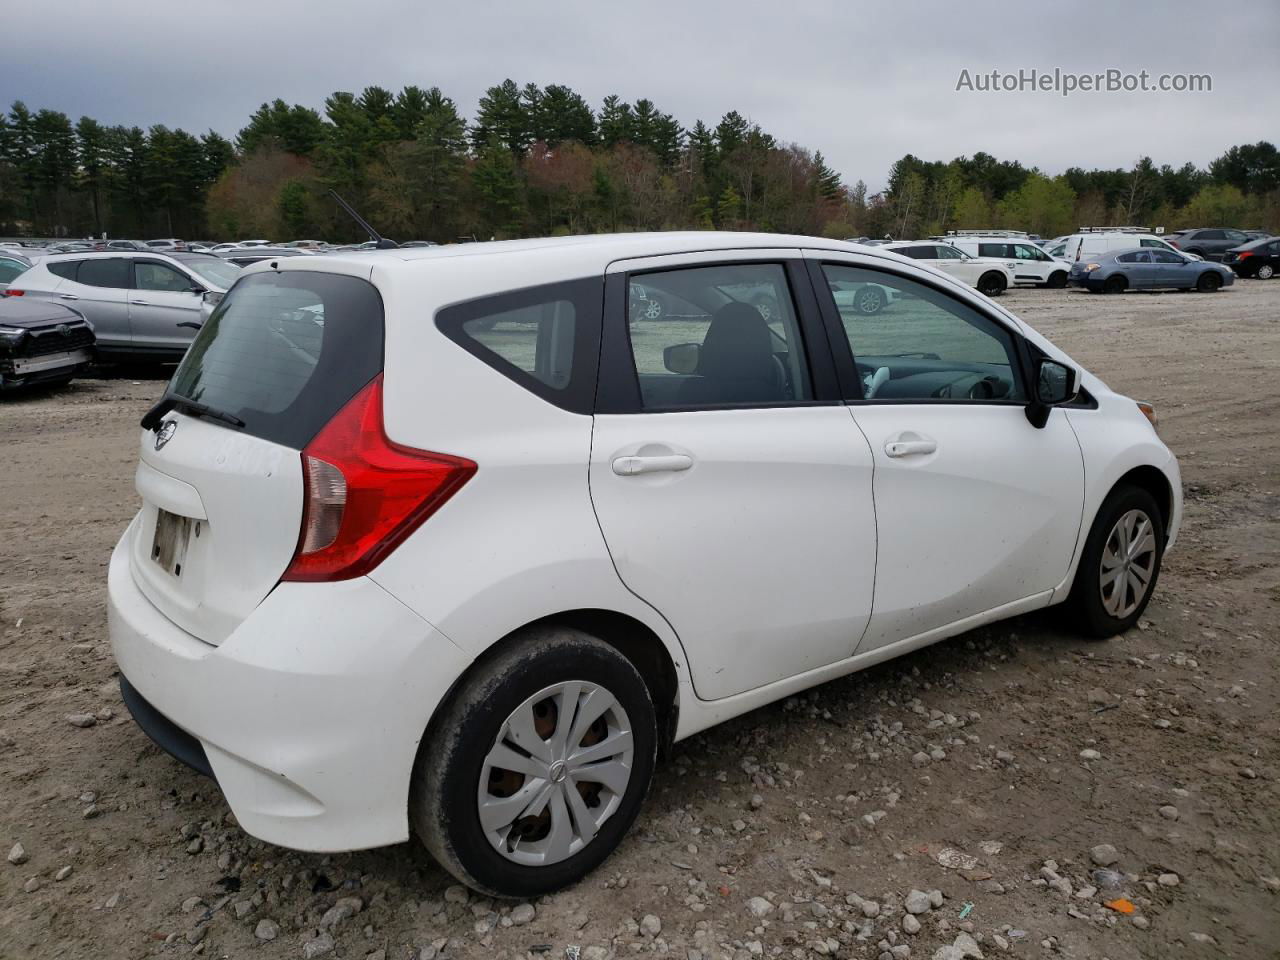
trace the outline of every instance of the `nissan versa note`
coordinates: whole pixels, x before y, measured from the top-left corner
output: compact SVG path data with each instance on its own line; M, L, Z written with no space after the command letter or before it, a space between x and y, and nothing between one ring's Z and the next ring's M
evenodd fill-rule
M143 502L109 562L109 623L125 701L158 744L216 779L243 829L266 841L310 852L396 844L414 833L457 879L488 894L525 898L572 883L606 859L638 814L659 752L675 741L773 700L1004 617L1058 604L1088 636L1127 630L1145 609L1182 516L1178 464L1156 433L1154 411L1111 390L1007 311L945 273L880 248L780 235L653 233L480 244L273 260L247 268L204 325L141 431L136 485ZM868 315L834 292L871 284L890 292L893 309ZM629 310L638 287L667 306L659 320Z

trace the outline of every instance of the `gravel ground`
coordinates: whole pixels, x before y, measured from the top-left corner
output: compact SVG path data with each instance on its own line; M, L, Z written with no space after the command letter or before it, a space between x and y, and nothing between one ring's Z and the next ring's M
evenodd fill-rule
M657 952L683 959L832 956L865 958L1058 957L1280 957L1280 830L1276 616L1280 601L1280 399L1280 282L1247 281L1216 295L1016 291L1002 300L1118 389L1158 404L1162 433L1181 459L1188 503L1183 533L1140 628L1104 644L1075 639L1053 610L985 628L747 715L682 743L659 769L648 804L621 851L578 887L531 904L497 903L467 895L414 844L338 856L303 855L260 843L240 831L216 787L163 754L131 723L119 699L105 628L104 581L109 551L133 511L137 418L162 390L161 380L85 379L60 392L0 399L0 671L0 854L0 957L332 957L384 960L521 956L594 960ZM1128 915L1103 905L1121 897L1134 904Z

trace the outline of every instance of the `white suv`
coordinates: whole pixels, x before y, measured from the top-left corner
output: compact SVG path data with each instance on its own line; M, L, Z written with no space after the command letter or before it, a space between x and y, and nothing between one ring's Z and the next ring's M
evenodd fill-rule
M931 241L904 241L885 244L877 249L887 250L927 264L974 287L988 297L997 297L1016 283L1015 262L975 256L947 242Z
M126 702L143 728L165 748L215 778L244 830L274 844L320 852L399 843L414 833L458 879L489 894L528 897L572 883L609 856L639 812L659 752L680 739L768 702L1001 618L1059 603L1090 636L1125 631L1144 611L1182 516L1178 464L1154 430L1151 410L1110 390L1033 330L962 283L901 256L833 241L775 235L650 233L283 258L248 267L202 329L159 403L144 417L136 484L143 504L112 554L108 577L110 633ZM873 286L894 292L892 309L868 314L832 292ZM659 320L634 316L629 295L638 286L672 306ZM768 292L770 319L755 306Z
M945 241L974 257L998 259L1012 265L1014 273L1014 283L1059 288L1066 286L1069 272L1073 264L1069 261L1053 257L1026 236L1019 237L1005 234L981 235L974 234L946 237Z

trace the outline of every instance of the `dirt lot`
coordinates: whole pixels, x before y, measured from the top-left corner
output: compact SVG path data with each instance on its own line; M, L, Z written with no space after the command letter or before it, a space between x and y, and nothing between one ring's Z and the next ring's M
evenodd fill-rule
M176 956L393 958L580 957L590 960L658 952L686 960L763 957L961 957L969 932L987 957L1280 957L1280 690L1276 667L1280 602L1280 282L1247 281L1217 295L1143 294L1103 297L1071 291L1017 291L1003 300L1114 387L1157 404L1163 435L1181 459L1187 496L1186 524L1141 628L1105 644L1076 640L1052 611L986 628L751 714L682 743L658 772L653 792L628 842L600 871L576 888L524 907L469 898L416 845L338 856L301 855L254 841L238 829L216 787L158 751L130 721L119 699L105 628L104 581L109 551L132 512L138 417L163 388L160 380L86 379L61 392L0 401L0 854L20 842L26 861L0 863L0 958ZM1092 847L1114 845L1117 888L1096 890ZM911 890L941 892L914 921L903 914ZM1130 916L1102 906L1118 896L1137 905ZM97 713L93 727L72 726L68 715Z

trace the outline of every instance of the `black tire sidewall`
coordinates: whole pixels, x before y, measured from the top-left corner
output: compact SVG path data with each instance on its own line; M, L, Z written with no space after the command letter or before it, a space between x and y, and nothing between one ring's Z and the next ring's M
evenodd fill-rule
M1127 485L1118 488L1109 495L1099 510L1086 542L1072 588L1071 601L1082 629L1090 636L1102 638L1125 632L1139 620L1154 594L1161 571L1166 533L1162 514L1153 496L1141 487ZM1128 617L1115 618L1103 608L1099 581L1102 552L1110 532L1123 514L1134 508L1144 510L1153 524L1156 542L1156 559L1150 583L1143 599Z
M469 885L497 897L531 898L571 885L599 866L617 847L638 814L648 790L656 760L657 737L655 711L643 678L629 661L609 645L576 631L556 630L551 644L541 636L514 660L506 655L479 671L455 697L435 740L422 751L414 784L423 785L411 802L415 825L430 851L452 872ZM493 849L480 825L476 806L480 772L501 726L520 703L549 685L573 679L603 685L620 703L631 723L634 741L633 772L621 804L586 848L567 860L543 867L528 867L510 861Z

